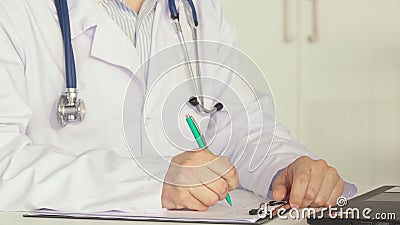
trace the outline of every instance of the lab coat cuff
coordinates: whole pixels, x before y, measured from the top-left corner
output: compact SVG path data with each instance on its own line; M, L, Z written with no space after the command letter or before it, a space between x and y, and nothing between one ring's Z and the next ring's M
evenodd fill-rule
M342 197L344 197L348 199L353 197L357 192L357 186L355 184L345 181L344 188L342 195Z
M174 156L163 156L152 162L152 158L145 159L145 162L140 163L151 163L155 165L151 167L147 165L146 172L149 176L149 184L146 188L146 193L153 193L150 195L146 196L146 200L143 204L143 208L150 209L150 212L158 212L163 210L162 203L162 193L165 176L168 170L171 161Z

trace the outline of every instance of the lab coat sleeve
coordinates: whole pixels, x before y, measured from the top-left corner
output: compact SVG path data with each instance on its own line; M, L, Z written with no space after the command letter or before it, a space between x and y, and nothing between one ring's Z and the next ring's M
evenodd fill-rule
M246 91L242 92L244 86L233 77L226 79L228 84L239 92L242 98L240 103L244 105L245 109L231 112L232 122L239 121L238 124L243 123L243 126L237 125L237 127L242 127L243 131L230 139L233 147L222 153L230 157L232 161L235 165L239 175L240 185L244 188L250 190L259 195L267 197L273 179L277 172L288 166L288 165L301 156L307 156L313 159L318 159L318 157L310 153L307 149L292 138L287 128L276 121L275 108L272 95L266 90L260 90L266 93L258 93L256 98L251 97ZM224 15L220 1L212 1L219 15L220 33L220 37L219 41L230 46L237 47L237 35L233 26L230 25ZM222 136L226 135L229 122L225 121L227 117L223 112L214 114L214 120L221 124L226 124L227 126L218 129L218 135ZM355 186L350 184L346 184L344 195L350 196L355 194L356 190ZM231 60L237 53L224 52L221 57ZM216 149L222 147L215 143ZM241 64L240 59L236 64ZM263 113L260 117L260 109Z
M86 212L112 210L143 212L157 212L161 210L161 197L162 183L147 174L130 158L124 158L107 149L97 149L86 152L80 155L70 155L68 151L51 146L33 144L25 132L29 123L32 113L28 103L29 95L26 90L24 69L25 59L25 54L22 43L10 24L0 20L0 211L22 211L40 208L48 208L57 210ZM158 158L138 158L142 164L149 163L153 165L158 165ZM160 168L159 173L164 174L167 168Z

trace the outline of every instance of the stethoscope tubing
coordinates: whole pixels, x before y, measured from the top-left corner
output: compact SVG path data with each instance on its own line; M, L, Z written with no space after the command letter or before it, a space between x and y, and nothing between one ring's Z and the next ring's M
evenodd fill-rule
M191 60L189 55L188 50L179 19L179 13L175 4L175 0L168 0L169 7L171 15L176 27L182 50L186 63L187 71L192 81L193 89L195 96L191 97L188 102L194 107L196 108L197 112L202 113L210 114L219 111L224 107L219 101L212 109L207 109L204 105L203 93L201 81L201 69L199 63L199 54L198 37L197 28L199 24L197 11L194 4L192 0L183 0L185 5L190 7L184 7L187 16L188 22L192 30L193 39L194 43L194 47L196 60L195 61L197 77L195 75ZM188 17L190 14L192 17ZM193 21L190 20L193 19ZM195 80L198 79L198 81Z
M77 87L76 71L74 55L72 45L71 38L70 21L67 2L66 0L55 0L55 5L57 9L57 12L61 29L63 40L65 58L66 78L66 89L76 89Z
M179 13L176 6L175 1L176 0L168 0L168 3L171 15L171 18L174 20L178 19L179 21ZM197 27L199 23L198 21L198 17L196 9L194 4L192 0L186 0L188 3L192 11L192 16L194 20L195 26Z

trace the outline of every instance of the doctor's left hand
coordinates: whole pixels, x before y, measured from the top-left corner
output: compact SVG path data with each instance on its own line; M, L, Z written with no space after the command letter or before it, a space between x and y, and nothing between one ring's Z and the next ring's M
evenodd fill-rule
M215 155L208 150L200 149L195 151L185 152L178 155L173 158L165 177L162 192L162 204L163 208L172 209L182 209L184 208L193 210L204 211L209 207L216 204L220 200L224 200L229 191L236 189L239 183L237 171L232 164L229 158Z
M318 207L327 207L336 204L337 197L340 197L343 192L344 186L344 182L337 172L337 170L330 166L323 160L313 160L309 157L303 156L296 160L281 172L274 182L272 188L274 200L279 201L285 199L289 199L289 203L291 208Z

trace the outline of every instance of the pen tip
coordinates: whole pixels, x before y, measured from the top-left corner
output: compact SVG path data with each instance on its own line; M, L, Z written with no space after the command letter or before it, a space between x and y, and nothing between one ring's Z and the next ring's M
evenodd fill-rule
M226 197L227 204L228 203L231 207L233 205L232 202L230 195L228 194Z

